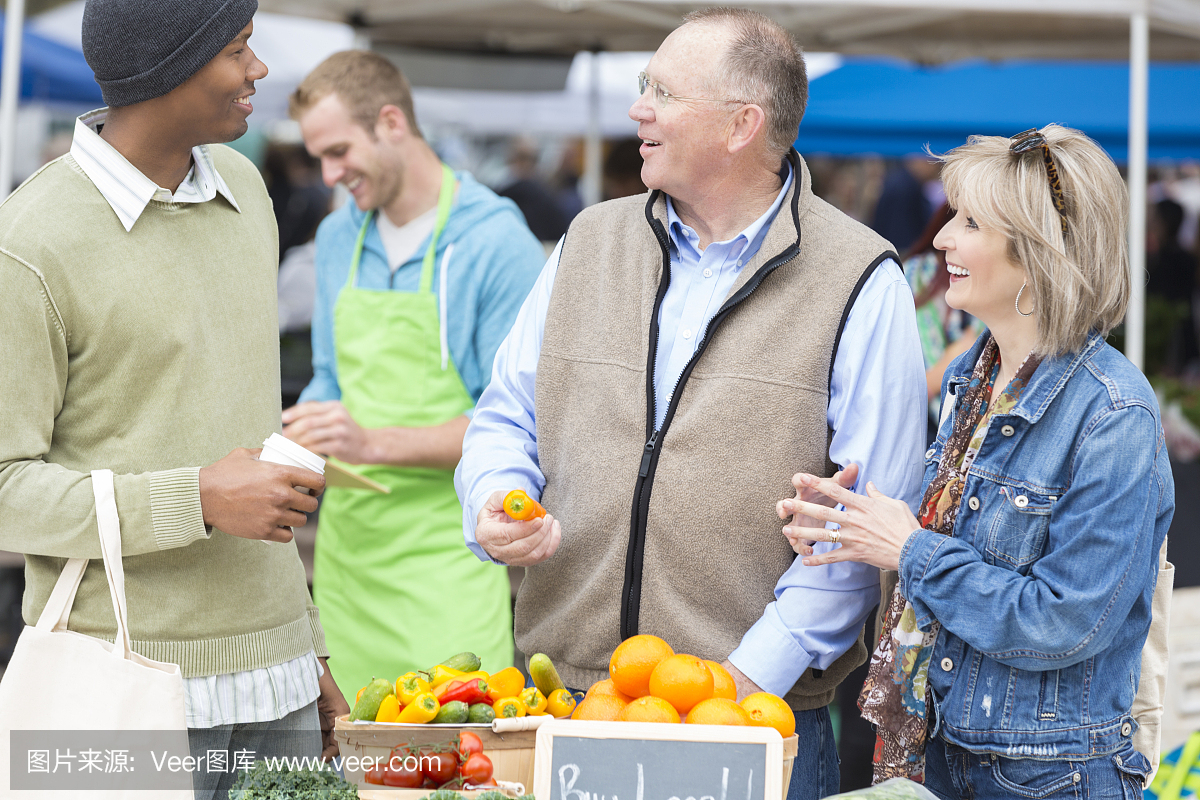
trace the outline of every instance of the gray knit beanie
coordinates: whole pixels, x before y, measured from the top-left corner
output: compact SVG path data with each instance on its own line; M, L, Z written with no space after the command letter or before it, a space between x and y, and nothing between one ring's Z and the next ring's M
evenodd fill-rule
M200 70L240 33L251 20L258 7L258 0L86 0L82 27L83 53L101 88L106 104L113 107L128 106L167 94Z

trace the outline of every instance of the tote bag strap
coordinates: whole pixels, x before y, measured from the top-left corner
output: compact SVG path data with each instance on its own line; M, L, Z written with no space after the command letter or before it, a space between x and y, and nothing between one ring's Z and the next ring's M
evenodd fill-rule
M75 597L89 560L81 558L72 558L67 561L36 625L38 629L48 632L66 630L68 621Z
M112 470L96 470L91 473L102 554L117 626L113 656L120 659L128 658L131 652L125 594L120 530L115 498ZM81 558L73 558L68 560L37 623L38 629L62 631L66 629L73 603L89 560Z
M102 554L117 626L113 654L117 658L128 659L131 651L125 592L120 529L115 496L112 470L95 470L91 472L96 505L96 510Z

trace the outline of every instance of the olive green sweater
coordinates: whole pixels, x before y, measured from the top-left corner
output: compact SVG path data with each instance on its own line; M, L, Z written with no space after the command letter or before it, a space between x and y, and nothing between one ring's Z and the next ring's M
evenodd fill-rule
M113 469L121 528L132 647L147 658L180 664L185 677L236 672L280 664L310 651L326 655L316 608L311 603L296 546L236 538L203 524L198 484L199 470L239 447L256 447L281 425L276 297L277 235L270 201L254 165L227 147L213 146L214 163L240 206L240 213L221 195L206 203L151 202L128 233L108 203L69 154L44 167L0 206L0 549L26 553L25 622L35 623L67 558L92 558L70 614L69 629L112 640L116 628L100 553L89 471Z

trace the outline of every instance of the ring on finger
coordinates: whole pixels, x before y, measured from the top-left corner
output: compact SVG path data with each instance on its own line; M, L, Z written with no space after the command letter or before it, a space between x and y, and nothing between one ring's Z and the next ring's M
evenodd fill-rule
M840 540L840 531L835 529L830 531L829 535L831 544L838 544Z

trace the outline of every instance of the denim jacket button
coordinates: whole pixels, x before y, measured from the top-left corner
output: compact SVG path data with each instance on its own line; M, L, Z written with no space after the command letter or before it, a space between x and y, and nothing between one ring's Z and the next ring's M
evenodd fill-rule
M953 662L950 658L946 657L941 660L940 665L943 671L950 672L954 666Z
M1012 425L1004 425L1001 429L1002 435L1006 437L1010 437L1014 435L1015 431Z
M1125 722L1121 728L1121 735L1126 737L1131 735L1132 731L1132 727L1129 722Z
M931 448L926 451L925 456L926 459L932 458L935 452L935 449L931 447Z
M1074 772L1071 780L1075 783L1081 783L1082 778L1079 772Z
M980 506L980 503L977 497L973 496L968 500L968 505L971 510L978 510Z
M1027 496L1023 495L1018 495L1014 500L1014 504L1019 508L1024 508L1028 506L1029 501Z

